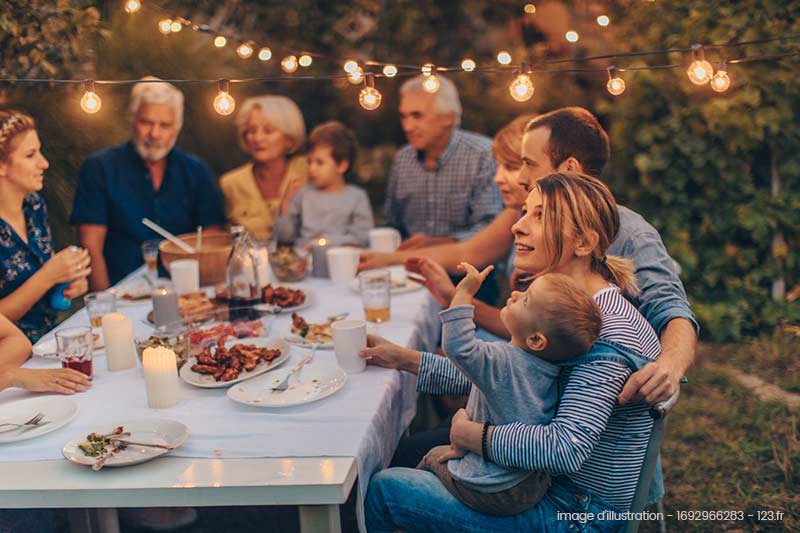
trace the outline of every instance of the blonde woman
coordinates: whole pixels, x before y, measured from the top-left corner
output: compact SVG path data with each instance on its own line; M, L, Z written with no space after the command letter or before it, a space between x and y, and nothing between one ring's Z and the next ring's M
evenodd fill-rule
M220 186L225 199L229 219L232 224L243 225L250 234L262 241L271 238L273 225L278 211L287 209L293 197L307 182L307 158L297 155L306 141L306 129L301 111L291 99L283 96L265 95L247 99L243 104L236 118L238 140L242 150L251 157L252 161L223 175L220 180Z

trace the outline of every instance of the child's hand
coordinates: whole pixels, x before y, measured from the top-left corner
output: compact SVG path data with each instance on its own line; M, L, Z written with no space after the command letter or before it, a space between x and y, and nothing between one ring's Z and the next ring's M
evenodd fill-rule
M494 266L490 265L480 272L472 265L465 262L463 262L458 265L458 269L466 273L466 275L456 287L456 291L469 294L470 296L474 296L478 291L488 275L493 271Z
M448 451L439 456L437 459L440 464L445 463L451 459L455 459L463 457L466 455L467 451L458 447L451 443Z

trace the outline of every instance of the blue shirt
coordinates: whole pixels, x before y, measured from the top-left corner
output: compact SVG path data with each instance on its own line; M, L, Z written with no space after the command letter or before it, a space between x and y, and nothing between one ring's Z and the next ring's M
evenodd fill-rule
M496 217L503 209L502 198L493 178L497 167L491 152L491 139L482 135L454 128L446 148L439 158L435 169L431 170L424 166L424 154L407 144L395 155L387 186L385 206L386 224L398 229L404 238L420 232L429 236L451 236L463 241L476 233Z
M26 243L6 221L0 218L0 266L4 273L0 280L0 298L5 298L16 290L41 268L53 254L52 238L47 219L47 210L43 200L37 193L30 193L24 199L23 206L28 242ZM37 301L33 306L16 324L33 343L55 326L55 311L49 307L49 293Z
M139 156L131 141L91 155L81 167L71 218L71 224L89 224L106 226L108 231L104 242L104 255L111 285L115 283L144 263L140 248L142 241L161 237L141 223L143 217L147 217L174 234L194 232L197 226L221 226L226 223L221 196L212 171L204 161L175 147L168 154L164 179L158 191L154 190L150 173L143 159Z

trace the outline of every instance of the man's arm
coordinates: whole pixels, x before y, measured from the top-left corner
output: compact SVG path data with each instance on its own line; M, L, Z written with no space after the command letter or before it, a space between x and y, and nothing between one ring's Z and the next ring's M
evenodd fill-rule
M103 225L89 224L82 224L78 226L81 245L88 251L91 260L92 270L89 276L89 283L92 291L101 291L107 289L110 285L107 267L103 254L104 248L104 244L107 232L107 227Z

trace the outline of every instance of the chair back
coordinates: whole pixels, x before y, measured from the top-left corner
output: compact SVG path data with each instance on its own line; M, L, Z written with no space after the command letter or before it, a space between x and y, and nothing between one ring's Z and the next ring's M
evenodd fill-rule
M642 512L647 502L647 498L660 450L665 428L666 419L677 402L680 391L679 388L672 397L651 407L648 414L655 420L648 442L645 456L639 476L630 511L633 516ZM627 523L626 533L637 533L640 523L639 519L632 519Z

